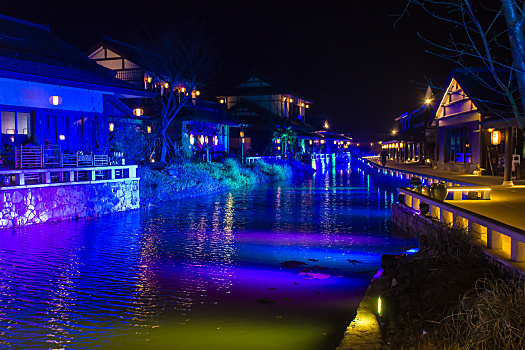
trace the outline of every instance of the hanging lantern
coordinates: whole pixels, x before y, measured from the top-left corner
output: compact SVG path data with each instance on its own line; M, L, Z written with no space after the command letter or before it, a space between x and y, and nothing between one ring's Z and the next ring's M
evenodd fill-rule
M136 116L142 116L144 113L143 109L139 108L135 108L133 111L133 114Z
M240 137L243 138L244 138L244 133L242 130L240 133Z
M491 134L491 143L494 145L499 145L501 142L501 132L497 130L493 130Z

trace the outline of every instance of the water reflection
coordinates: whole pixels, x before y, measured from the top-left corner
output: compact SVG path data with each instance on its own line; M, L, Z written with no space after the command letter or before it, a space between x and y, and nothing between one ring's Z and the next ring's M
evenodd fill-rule
M0 345L17 348L77 348L110 347L203 349L325 349L335 347L355 311L371 277L378 268L380 254L412 246L412 241L390 237L389 212L394 196L394 186L376 180L364 172L350 169L335 169L308 179L265 185L166 203L156 208L112 215L98 219L37 226L20 230L0 231ZM288 268L280 264L292 260L305 263L304 267ZM359 260L355 265L348 260Z

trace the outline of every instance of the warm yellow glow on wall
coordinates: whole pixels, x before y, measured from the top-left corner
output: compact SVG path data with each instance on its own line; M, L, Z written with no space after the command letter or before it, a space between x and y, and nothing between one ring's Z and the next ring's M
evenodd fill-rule
M501 142L501 132L497 130L493 130L491 134L491 143L494 145L499 145Z
M151 126L147 126L147 133L150 134L152 130Z
M286 97L283 97L283 101L286 101Z
M195 139L194 140L194 135L192 134L190 134L189 139L191 145L194 145Z

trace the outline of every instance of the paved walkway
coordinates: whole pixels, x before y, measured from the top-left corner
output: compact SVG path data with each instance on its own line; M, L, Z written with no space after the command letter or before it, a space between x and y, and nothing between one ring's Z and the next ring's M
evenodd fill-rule
M460 201L447 201L447 203L476 213L511 226L525 230L525 180L513 180L515 187L504 187L500 185L503 181L503 176L477 176L470 174L451 172L440 170L435 170L427 166L416 163L402 163L389 160L386 165L387 168L433 176L453 180L491 187L491 199L471 201L466 200Z

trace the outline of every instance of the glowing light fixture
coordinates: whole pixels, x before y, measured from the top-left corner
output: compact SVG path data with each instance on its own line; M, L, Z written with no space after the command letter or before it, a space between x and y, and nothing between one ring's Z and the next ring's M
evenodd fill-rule
M63 141L65 140L65 135L59 135L59 139Z
M109 131L112 132L114 131L114 124L113 123L109 123Z
M293 99L291 97L289 100L290 103L293 103Z
M286 101L286 97L283 97L283 101Z
M194 145L195 139L193 134L190 134L189 140L191 145Z
M396 130L392 130L392 134L395 135L396 134Z
M492 133L494 130L494 128L489 128L487 129L489 133Z
M199 96L200 95L200 91L196 90L198 91L195 91L196 96Z
M144 113L143 109L139 108L135 108L133 111L133 114L136 116L142 116Z
M357 144L358 148L360 145L358 142Z
M150 134L152 130L151 126L147 126L147 133Z
M243 138L244 138L244 133L242 130L240 133L240 137Z
M326 120L323 126L326 130L327 129L329 128L329 125L327 121Z
M431 103L433 101L430 99L426 99L425 101L425 105L426 103L427 105Z
M183 87L181 89L182 94L183 93L187 90Z
M147 82L150 83L152 82L152 78L151 77L147 77Z
M325 140L322 140L320 141L322 145L323 144L325 143Z
M307 108L308 108L311 106L309 105L304 106Z
M218 137L216 136L213 137L213 142L216 147L218 144Z
M220 103L223 104L224 104L225 100L224 102L224 99L220 99Z
M52 96L49 98L49 102L53 105L58 105L62 103L62 98L59 96Z
M370 143L370 146L373 146L373 143Z
M313 143L313 141L311 140L309 140L309 144L312 145Z
M304 107L306 105L303 103L301 103L301 106Z
M276 140L277 145L278 144L280 144L280 140L278 137Z
M501 142L501 132L497 130L493 130L491 134L491 143L494 145L499 145Z
M382 316L382 302L381 297L378 297L378 301L377 310L379 316Z
M169 88L169 84L167 83L165 83L164 86L165 88Z

